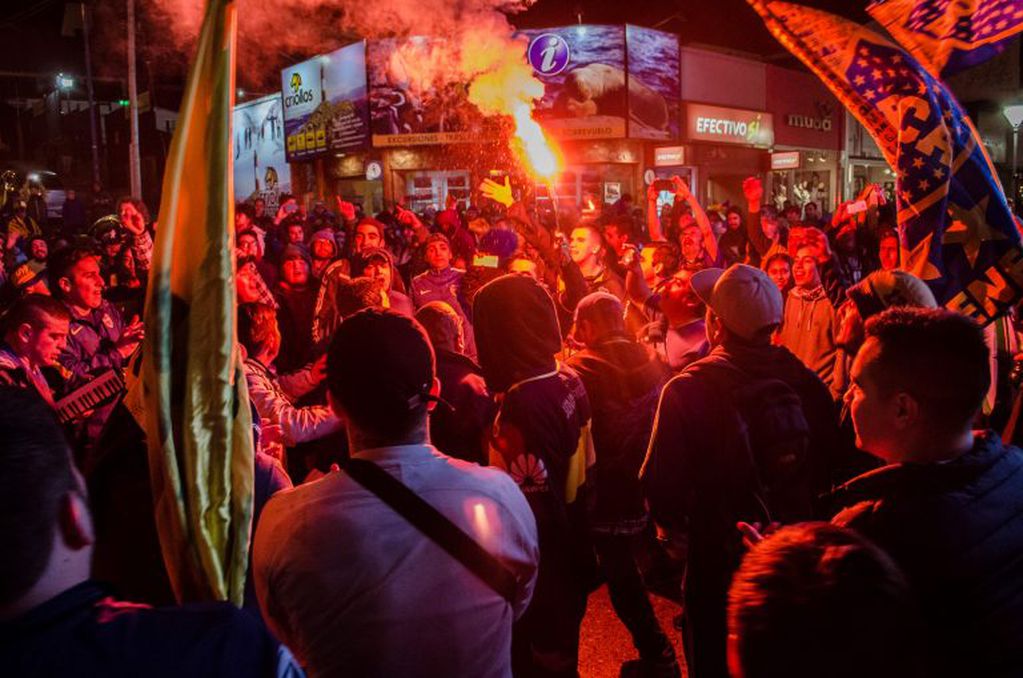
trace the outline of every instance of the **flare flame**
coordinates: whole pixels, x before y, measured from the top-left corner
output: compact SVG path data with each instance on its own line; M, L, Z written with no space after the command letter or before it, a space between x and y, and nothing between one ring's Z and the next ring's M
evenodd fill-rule
M406 84L414 96L429 99L453 82L469 83L467 99L485 116L509 116L513 122L514 136L511 145L524 168L548 182L563 166L560 153L532 115L535 101L544 97L544 84L535 77L524 55L529 42L524 38L514 38L501 25L491 25L464 32L457 41L414 38L399 47L390 58L389 68L392 80Z

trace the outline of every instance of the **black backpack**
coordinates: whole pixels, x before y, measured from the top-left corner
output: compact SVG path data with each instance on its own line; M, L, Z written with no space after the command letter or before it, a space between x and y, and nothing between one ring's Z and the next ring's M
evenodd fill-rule
M723 375L728 398L736 410L738 426L734 439L738 448L736 458L747 462L751 468L747 469L755 488L754 507L759 515L750 519L788 523L812 518L813 495L810 468L810 427L804 414L801 398L787 383L777 378L752 376L726 360L716 360L710 363L719 368L714 372Z

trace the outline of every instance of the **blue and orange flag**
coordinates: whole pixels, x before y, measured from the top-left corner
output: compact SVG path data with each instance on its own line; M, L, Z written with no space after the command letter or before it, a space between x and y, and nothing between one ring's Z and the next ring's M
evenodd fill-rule
M986 322L998 317L1023 296L1023 258L1019 232L996 173L972 123L948 89L910 54L867 28L831 14L791 4L761 0L748 0L775 37L791 52L809 67L867 129L896 173L896 199L903 268L926 281L941 304Z
M896 41L912 54L934 75L946 76L982 62L1004 51L1005 42L1023 29L1023 0L881 0L868 7L869 14L887 30Z
M208 0L195 58L191 66L165 170L145 314L142 372L142 399L158 534L170 581L178 600L229 600L241 605L247 564L252 511L254 465L251 415L240 357L236 345L232 145L231 122L235 77L236 8L232 0Z

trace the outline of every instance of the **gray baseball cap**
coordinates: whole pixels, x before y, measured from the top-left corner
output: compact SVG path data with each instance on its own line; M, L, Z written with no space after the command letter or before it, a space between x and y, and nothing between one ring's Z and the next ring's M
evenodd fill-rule
M743 264L735 264L727 269L713 268L704 269L692 275L691 284L695 293L720 319L729 330L744 339L751 339L766 327L778 325L782 322L784 305L780 290L763 270Z

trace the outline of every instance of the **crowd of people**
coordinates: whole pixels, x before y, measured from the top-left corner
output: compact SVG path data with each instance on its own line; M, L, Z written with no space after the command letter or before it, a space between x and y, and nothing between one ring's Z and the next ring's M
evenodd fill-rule
M1014 313L986 327L938 306L927 284L902 269L894 210L875 185L827 215L815 204L771 206L757 177L743 182L744 204L706 209L677 176L668 190L656 183L639 207L627 196L597 213L518 194L508 180L485 180L468 205L449 197L443 210L410 211L400 204L374 215L339 197L330 204L287 196L270 212L261 198L235 207L237 331L254 423L255 504L244 606L176 601L162 562L144 428L124 394L138 377L144 299L156 228L144 203L125 197L87 227L84 207L70 194L63 222L30 217L27 200L8 202L0 271L0 535L8 545L0 568L0 662L18 675L282 675L563 677L578 675L580 630L589 595L603 583L638 652L620 675L757 678L761 676L1014 676L1023 671L1023 452L1016 448L1021 356ZM661 627L649 591L665 578L682 608L673 628ZM682 632L684 662L670 638Z

